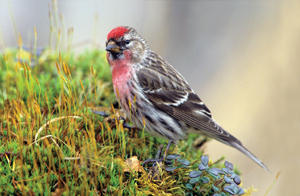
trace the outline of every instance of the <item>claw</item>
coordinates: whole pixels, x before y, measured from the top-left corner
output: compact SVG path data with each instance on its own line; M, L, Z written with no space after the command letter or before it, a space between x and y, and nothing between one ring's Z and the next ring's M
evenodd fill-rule
M149 163L153 162L153 164L151 168L149 168L149 172L150 176L151 176L155 179L159 178L159 169L162 165L166 163L165 160L167 156L168 151L173 141L169 140L168 144L165 151L162 154L163 145L160 145L159 149L154 159L148 159L143 162L142 166L144 166Z
M104 111L100 111L92 110L93 113L100 115L104 117L108 117L110 115L108 114Z
M161 158L161 154L163 146L164 145L160 145L159 149L154 159L148 159L144 161L142 165L143 165L143 166L147 164L147 163L154 162L153 167L157 164L155 163L160 163L165 159Z
M154 162L153 166L157 165L156 164L156 163L160 163L164 160L161 158L159 159L148 159L143 162L142 165L143 166L149 163Z
M173 141L170 140L168 143L168 144L165 151L164 152L162 156L162 151L163 145L160 145L159 149L154 159L148 159L144 161L142 165L144 166L145 165L151 162L154 162L153 166L157 165L155 164L157 163L161 163L165 161L167 154L171 145Z

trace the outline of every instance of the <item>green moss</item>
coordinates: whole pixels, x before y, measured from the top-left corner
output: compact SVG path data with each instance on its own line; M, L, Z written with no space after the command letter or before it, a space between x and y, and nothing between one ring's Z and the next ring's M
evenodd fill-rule
M0 168L0 194L28 194L32 193L49 195L51 192L62 193L66 195L73 194L95 195L102 194L113 195L117 194L132 195L167 194L182 195L191 187L185 186L189 179L188 173L196 167L192 165L198 161L203 152L199 150L195 150L192 143L198 135L190 135L186 142L182 141L172 151L180 155L191 162L191 166L178 168L174 173L167 172L162 166L158 179L150 176L147 170L142 169L138 172L130 172L124 171L126 159L136 156L141 161L154 157L159 144L167 144L165 140L153 137L142 131L124 129L121 121L115 120L119 110L110 107L116 100L112 89L110 68L105 61L105 52L97 50L89 50L77 55L71 53L65 54L45 49L35 61L30 61L29 56L35 56L28 52L9 49L0 55ZM91 110L101 106L98 110L105 110L110 114L107 118L94 114ZM38 141L34 140L37 133Z

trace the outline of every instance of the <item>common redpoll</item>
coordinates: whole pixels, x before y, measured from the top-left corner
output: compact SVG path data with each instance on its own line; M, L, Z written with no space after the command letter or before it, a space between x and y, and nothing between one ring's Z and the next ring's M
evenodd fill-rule
M188 84L181 74L176 71L174 67L157 54L151 50L146 42L137 32L133 27L121 26L111 30L108 35L106 44L107 58L112 70L112 78L114 90L121 107L138 128L144 128L152 134L162 136L173 142L184 139L188 132L195 132L210 137L235 148L249 157L263 168L268 169L258 158L245 148L239 140L226 131L216 123L212 116L210 111Z

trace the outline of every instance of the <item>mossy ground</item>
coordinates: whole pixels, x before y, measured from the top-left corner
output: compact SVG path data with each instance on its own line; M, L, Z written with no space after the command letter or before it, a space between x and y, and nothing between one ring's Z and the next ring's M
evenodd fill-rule
M184 195L189 172L193 167L178 169L171 173L161 169L157 178L152 178L139 162L154 157L159 146L168 142L163 139L152 137L142 130L123 128L123 122L119 120L119 110L113 106L115 98L112 88L110 69L106 62L104 52L97 50L86 51L78 55L69 54L45 49L38 57L23 49L7 50L0 55L0 178L0 194L43 194L50 195L71 194L96 195L100 194L113 195L156 195L161 194ZM191 134L188 139L171 148L171 152L178 154L192 163L198 163L203 151L194 148L193 143L197 136ZM137 169L127 165L129 159L136 155ZM108 118L94 114L92 110L104 110L109 114Z
M10 194L49 193L53 192L69 194L97 194L101 193L112 194L129 194L148 193L160 191L172 193L182 193L181 184L170 176L164 176L159 186L145 183L141 180L145 178L146 172L123 172L123 166L126 159L136 155L140 161L149 158L154 155L159 144L165 142L147 135L142 131L124 129L119 121L115 119L118 109L111 109L115 100L110 79L110 69L105 60L105 53L97 50L87 51L77 56L45 50L38 58L29 60L25 55L32 55L20 48L19 50L8 50L0 55L0 142L0 192ZM106 118L95 114L90 110L100 106L112 114ZM184 145L182 150L192 146Z

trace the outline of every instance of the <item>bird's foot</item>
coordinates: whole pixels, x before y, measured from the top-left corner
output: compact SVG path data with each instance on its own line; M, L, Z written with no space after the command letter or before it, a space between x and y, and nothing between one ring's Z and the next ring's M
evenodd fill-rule
M169 150L170 147L173 141L169 140L168 144L166 148L166 149L162 155L162 153L163 145L160 145L159 149L154 159L148 159L144 161L142 165L144 166L145 165L149 163L154 162L154 164L159 163L163 163L161 162L165 161L165 159Z
M161 156L163 145L160 145L159 149L154 159L148 159L144 161L142 165L144 166L150 163L153 163L152 167L153 167L158 163L162 163L164 159L165 158Z
M149 173L154 179L158 179L161 169L165 163L165 160L167 156L168 151L172 143L172 141L170 140L167 146L165 151L163 152L162 153L163 145L160 145L159 149L154 159L148 159L144 161L142 165L144 166L150 163L154 163L151 165L153 166L149 168Z
M142 164L143 166L148 164L149 163L153 163L154 164L163 162L163 159L161 158L157 159L149 159L145 160Z
M144 166L150 163L154 163L152 165L149 169L149 176L154 179L158 179L159 178L160 168L162 167L164 159L164 155L163 157L162 154L163 145L160 145L159 149L154 159L148 159L144 161L142 165Z

